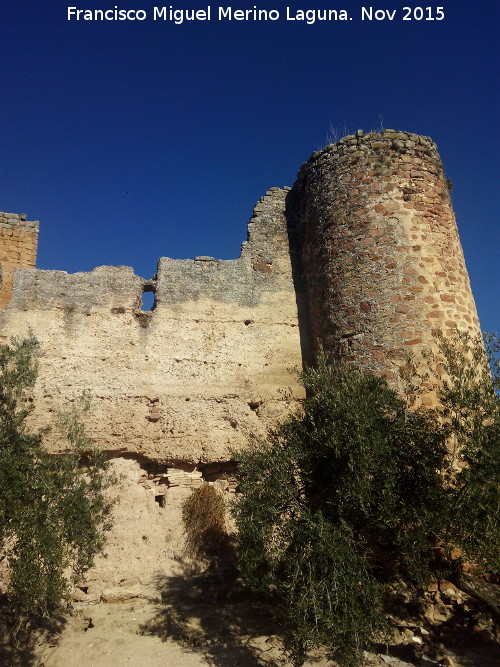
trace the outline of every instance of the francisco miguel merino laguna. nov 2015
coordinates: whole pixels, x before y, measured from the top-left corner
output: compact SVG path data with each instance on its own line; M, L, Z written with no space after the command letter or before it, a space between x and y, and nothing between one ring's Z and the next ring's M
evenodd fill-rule
M202 9L178 9L173 6L153 6L149 17L156 21L167 21L179 25L186 21L276 21L280 20L295 21L302 21L310 25L318 21L343 21L352 20L346 10L324 9L308 9L304 10L287 7L283 10L273 9L259 9L256 5L249 9L237 9L230 6L221 6L213 7L209 5ZM148 19L148 12L143 9L122 9L117 6L107 9L83 9L73 6L67 6L67 21L143 21Z

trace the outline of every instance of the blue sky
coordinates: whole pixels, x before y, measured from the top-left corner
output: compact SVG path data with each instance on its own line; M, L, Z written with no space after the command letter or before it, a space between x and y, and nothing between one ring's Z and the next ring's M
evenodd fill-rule
M0 128L1 132L0 209L41 220L38 268L80 271L104 264L130 265L144 278L153 277L159 256L182 258L203 254L225 259L237 257L254 204L270 186L292 185L299 167L312 152L326 143L331 126L340 133L388 127L429 135L437 142L448 176L454 182L453 200L468 267L483 329L500 330L499 214L499 13L498 2L447 0L422 5L445 8L443 21L401 21L404 6L418 3L390 2L371 5L351 0L328 6L349 11L353 21L308 24L283 20L287 3L267 1L256 5L259 9L279 9L283 18L275 22L186 22L181 25L152 20L154 2L132 0L128 3L66 0L2 0L0 11L2 31ZM145 9L149 18L142 22L67 21L67 7L113 9L116 3L119 9ZM394 21L360 21L361 6L398 10ZM291 11L328 7L327 2L290 2ZM219 5L247 9L255 5L238 0L233 5L211 4L213 15ZM173 7L204 9L208 4L180 2Z

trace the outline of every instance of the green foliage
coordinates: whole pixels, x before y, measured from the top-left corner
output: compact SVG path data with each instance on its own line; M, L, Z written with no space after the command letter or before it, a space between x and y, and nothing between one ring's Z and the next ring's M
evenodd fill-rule
M467 333L457 333L452 340L440 337L440 350L444 360L444 372L443 383L440 389L441 417L450 451L447 468L443 471L444 483L448 490L449 505L447 519L441 535L443 545L449 556L454 547L459 547L464 554L454 564L458 577L462 560L472 560L485 569L496 572L500 571L500 398L498 394L500 387L500 342L495 334L486 334L484 347L481 340L471 338Z
M214 558L223 554L228 545L228 537L225 518L225 504L222 495L212 486L204 483L201 487L194 489L182 505L182 520L184 528L187 555L195 559Z
M33 432L28 428L26 420L33 408L30 397L37 376L40 345L32 335L22 340L14 340L11 346L0 347L0 547L6 555L11 579L8 594L10 607L19 616L37 616L50 617L60 610L69 590L68 573L76 580L92 565L94 557L104 545L104 532L108 527L110 506L103 493L110 480L106 472L107 463L86 435L79 416L88 409L88 400L84 400L69 411L59 415L57 429L67 442L67 453L54 456L48 454L42 442L50 435L49 429Z
M409 410L408 401L389 388L384 380L348 364L320 359L316 368L309 368L301 375L308 394L301 411L271 433L266 442L258 442L236 454L241 495L233 510L239 533L239 566L244 583L270 600L281 617L284 649L295 665L302 665L309 648L327 646L333 658L346 667L359 664L363 650L384 633L384 605L394 580L403 575L416 592L434 575L457 573L457 562L450 558L455 546L489 566L499 545L498 527L498 401L495 397L479 351L474 357L466 340L462 359L454 368L448 353L458 350L453 345L444 350L449 380L443 391L444 411L439 420L432 411ZM459 475L451 464L448 445L452 436L460 442L460 455L465 467ZM467 417L453 418L460 409Z

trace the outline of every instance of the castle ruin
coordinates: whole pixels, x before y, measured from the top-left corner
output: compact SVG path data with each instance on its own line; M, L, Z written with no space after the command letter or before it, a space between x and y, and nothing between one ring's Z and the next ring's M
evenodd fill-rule
M155 277L146 281L128 267L101 266L86 274L36 270L35 263L38 223L13 214L0 214L0 264L2 269L0 335L3 342L32 330L43 346L40 371L34 391L34 424L41 426L52 422L53 413L89 390L94 404L87 426L90 434L111 459L117 478L110 492L116 501L105 551L74 592L74 599L83 602L110 601L157 596L160 578L182 574L183 537L181 519L182 501L192 488L209 481L226 494L233 492L231 451L247 444L249 435L262 436L304 396L295 370L313 359L320 347L384 375L395 387L409 351L420 360L424 349L436 349L435 332L449 333L456 328L479 334L479 325L449 196L449 189L435 145L429 138L388 130L380 134L358 132L313 154L302 167L293 188L271 188L255 206L239 259L221 261L207 256L188 260L160 259ZM141 308L143 292L154 292L154 306L149 312ZM48 441L55 454L61 445ZM432 394L423 397L432 406Z
M25 335L30 327L43 345L44 354L34 397L38 424L48 422L54 407L73 400L84 390L90 390L95 402L90 433L110 456L133 456L162 465L191 465L201 472L229 459L229 451L247 442L248 434L262 435L278 419L285 415L303 394L294 370L313 357L319 347L355 361L395 382L408 354L435 347L433 332L458 328L478 335L479 325L449 195L449 188L435 144L429 138L388 129L380 134L358 132L313 154L302 167L293 188L271 188L254 208L240 257L230 261L198 256L193 260L160 259L154 279L144 280L129 267L101 266L86 274L36 270L35 261L38 224L12 214L0 214L0 258L2 274L0 333L4 341L13 335ZM150 312L140 309L143 292L154 292L154 305Z

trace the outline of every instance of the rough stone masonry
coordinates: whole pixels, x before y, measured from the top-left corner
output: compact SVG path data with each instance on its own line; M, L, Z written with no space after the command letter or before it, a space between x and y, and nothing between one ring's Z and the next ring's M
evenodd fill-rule
M314 356L320 344L328 351L353 359L396 382L409 349L418 356L424 348L434 348L433 331L448 333L456 327L477 334L479 325L449 195L449 189L435 145L429 138L386 129L382 134L356 132L314 154L302 167L292 189L271 188L257 204L248 225L248 236L238 259L220 261L207 256L188 260L159 259L157 274L149 281L135 275L130 267L99 267L86 274L34 269L38 223L26 221L25 216L0 214L0 257L2 272L0 331L3 340L26 333L30 327L43 345L44 355L34 397L38 425L50 421L50 413L89 388L95 403L89 431L103 449L113 456L127 455L156 464L204 468L230 458L229 450L247 442L249 433L261 435L303 395L294 370ZM151 311L140 310L143 292L154 291L155 304Z

